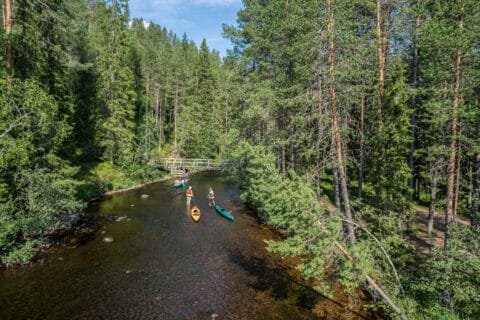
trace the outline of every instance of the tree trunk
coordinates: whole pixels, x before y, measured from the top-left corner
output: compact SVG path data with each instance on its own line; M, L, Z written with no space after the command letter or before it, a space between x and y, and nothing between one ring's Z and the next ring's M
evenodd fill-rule
M408 164L410 169L411 175L408 181L408 183L410 190L409 198L411 202L415 198L414 185L415 174L414 171L414 162L415 142L416 132L415 134L416 122L416 112L417 108L416 103L416 92L412 95L410 103L410 107L412 111L410 120L411 136L410 150L409 155ZM420 17L416 17L416 22L414 34L413 47L412 79L412 87L414 90L418 88L418 67L419 63L418 56L418 48L416 42L418 39L418 33L420 26Z
M225 92L224 109L223 107L224 115L224 130L223 134L225 138L226 137L230 127L229 116L229 98L230 98L228 89L227 91L226 89ZM225 144L221 144L220 147L220 154L224 154L225 152L225 148L226 148Z
M144 114L145 129L144 134L145 139L143 147L143 155L144 159L148 159L148 153L150 149L150 128L149 124L150 108L150 78L148 73L145 80L146 85L145 89L145 93L146 99Z
M453 221L456 222L457 211L458 207L459 196L461 180L461 164L460 159L461 161L461 155L460 151L461 150L457 151L457 168L455 186L455 196L453 210Z
M321 174L322 170L321 169L320 152L320 148L322 136L324 129L322 118L323 108L323 97L322 93L323 87L323 73L320 65L318 75L318 94L317 117L318 115L317 122L317 138L315 147L316 149L316 177L317 199L320 199L321 195Z
M321 176L320 161L318 157L316 160L316 173L315 171L316 177L316 190L317 200L320 200L321 196Z
M347 220L353 221L352 216L346 179L346 173L343 162L343 155L341 139L338 124L338 117L336 107L335 76L334 45L334 33L333 29L334 25L334 13L333 0L327 0L329 17L328 24L328 56L329 74L330 86L329 90L330 94L330 105L331 113L332 133L335 147L334 151L336 156L338 173L344 212ZM355 241L354 227L349 224L347 226L350 241Z
M364 153L365 133L364 123L365 111L365 94L364 90L365 86L365 80L362 76L362 91L361 95L360 114L360 141L359 160L358 179L358 183L357 194L360 199L362 196L364 180L364 167L365 157Z
M161 104L160 103L160 88L158 88L156 94L156 108L158 111L158 117L157 121L158 125L158 148L159 154L161 151L163 146L164 138L164 120L166 109L167 108L162 108Z
M178 105L178 80L176 83L175 95L174 110L174 144L175 156L177 153L177 123Z
M340 210L341 208L340 194L339 181L338 174L338 170L335 165L332 169L333 179L333 183L334 201L335 207ZM332 145L333 147L333 142Z
M6 70L7 84L13 73L13 52L12 43L10 37L12 26L12 5L11 0L6 0L5 3L4 26L6 37L7 38L6 43Z
M389 297L376 283L367 273L365 277L367 283L369 287L379 294L386 303L399 315L402 320L407 320L407 316L403 313L401 309L394 304L394 303ZM334 239L333 243L340 251L346 257L353 263L355 263L355 259L342 244L335 240ZM329 234L328 230L325 229L317 219L317 223L321 229L324 233Z
M296 153L296 149L294 144L293 141L290 145L291 167L293 171L296 171L297 157L296 159L297 154ZM293 136L293 131L292 134Z
M410 149L409 153L408 164L410 171L411 176L409 177L408 181L409 189L410 187L409 194L409 200L412 201L417 199L416 195L414 182L416 178L415 177L414 161L415 145L415 137L416 115L416 107L412 107L412 113L410 118L411 126L411 138L412 140L410 144ZM413 105L417 104L413 101L412 102L412 106ZM415 100L414 96L411 100Z
M473 164L471 163L469 163L468 172L468 191L467 204L467 208L470 209L471 209L472 205L473 189L473 166L472 168Z
M430 197L429 206L428 216L427 229L427 233L429 237L431 236L433 228L434 222L435 208L436 194L437 190L438 174L439 174L438 169L434 168L433 170L432 168L431 179Z
M383 111L384 101L385 72L385 65L386 59L384 49L384 38L382 30L382 15L381 0L376 0L376 29L377 47L378 69L378 92L379 98L378 104L379 115L381 115Z
M281 160L280 158L281 164L281 172L283 177L287 176L286 175L286 143L282 137L281 139ZM280 132L285 129L286 125L285 127L286 120L285 119L285 113L283 109L281 112L280 118L279 131Z
M158 84L155 84L155 89L156 87L155 94L155 125L158 127L160 119L160 115L159 100L159 93ZM157 139L159 135L159 131L157 134Z
M474 160L473 169L472 194L471 218L471 225L474 232L478 235L479 229L479 212L480 190L480 154L477 154Z
M375 21L378 69L378 97L377 128L377 132L381 132L383 127L383 114L385 95L385 74L386 52L384 33L382 29L383 25L382 12L382 0L376 0L376 17ZM382 164L378 162L374 167L374 176L372 180L373 188L374 186L375 195L380 201L384 201L383 196L383 191L377 183L377 179L380 175L380 168ZM378 154L383 154L385 145L381 143L376 146ZM380 157L378 161L381 161Z
M447 204L445 222L446 226L446 230L444 242L444 249L448 250L448 239L450 235L451 224L454 222L454 193L456 157L457 157L456 151L457 147L457 130L458 120L457 116L459 104L460 94L459 90L461 81L462 52L461 48L457 48L455 66L455 79L453 96L452 111L451 136L450 151L447 173L448 171L447 190ZM459 24L459 29L463 30L463 13L464 9L462 5L461 10Z
M446 196L447 203L445 220L446 230L444 240L444 251L448 251L448 243L451 233L451 229L454 222L454 191L456 158L457 156L456 152L457 144L456 146L457 136L458 113L460 94L462 56L462 51L459 46L456 51L455 72L454 89L453 94L452 113L451 134L450 153L447 171L448 172L447 189L447 198ZM450 288L447 287L444 291L443 300L444 304L448 307L452 305L452 297ZM463 31L463 22L464 7L462 3L459 16L459 27L460 31ZM447 274L447 282L450 275Z

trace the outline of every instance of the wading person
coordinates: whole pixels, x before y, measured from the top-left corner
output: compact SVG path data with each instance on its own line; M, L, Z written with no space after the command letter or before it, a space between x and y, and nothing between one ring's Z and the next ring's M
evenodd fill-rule
M211 207L215 206L215 199L214 201L215 197L214 192L212 188L209 188L208 196L209 202L209 206Z
M191 201L193 197L193 193L192 186L189 186L187 190L186 190L187 206L190 206Z

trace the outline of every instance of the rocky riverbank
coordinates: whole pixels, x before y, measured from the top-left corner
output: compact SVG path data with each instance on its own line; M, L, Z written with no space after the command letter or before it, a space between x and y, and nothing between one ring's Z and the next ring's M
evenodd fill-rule
M66 246L75 247L85 242L94 237L98 228L96 226L99 222L97 219L85 216L85 213L81 210L71 214L66 214L60 217L58 225L53 229L49 230L43 234L28 234L24 236L25 240L35 240L35 245L32 249L34 257L31 262L39 261L45 255L58 246ZM101 195L92 196L85 204L97 201L101 201L106 198L115 194L137 189L147 185L167 180L172 177L168 176L159 179L120 189L108 191ZM5 267L19 266L21 264L11 264ZM111 217L112 221L117 221L119 217Z

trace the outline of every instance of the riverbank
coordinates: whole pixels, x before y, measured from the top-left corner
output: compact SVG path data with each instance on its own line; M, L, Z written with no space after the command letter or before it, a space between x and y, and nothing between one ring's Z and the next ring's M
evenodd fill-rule
M151 184L167 180L173 177L169 175L170 176L165 176L161 178L151 181L140 184L130 187L120 189L116 190L112 190L104 193L102 196L108 196L119 193L125 192L136 189L141 188L150 184Z
M88 223L84 218L84 208L91 202L99 200L114 194L135 189L170 178L167 173L151 166L145 165L140 165L129 167L116 166L106 162L92 162L79 165L77 173L70 177L68 181L61 181L68 186L60 189L57 180L43 186L43 195L35 198L31 202L35 210L34 214L12 204L8 209L7 215L3 214L0 226L0 267L8 267L24 265L36 260L38 255L52 247L70 242L72 238L76 238L78 230L89 230Z
M43 248L39 248L39 253L44 251L50 248L54 245L63 245L67 244L71 246L75 246L82 242L87 238L89 238L89 234L94 233L93 222L85 218L84 210L83 210L75 215L67 215L63 217L61 227L53 232L48 234L49 241L43 245ZM91 197L86 203L86 204L97 201L100 201L112 195L121 193L141 188L146 186L152 184L167 180L171 178L171 176L163 176L163 177L124 188L108 191L102 194Z
M49 231L42 235L35 235L30 238L36 241L36 245L32 249L32 257L27 263L14 263L3 266L8 267L22 266L42 259L58 247L63 246L76 247L92 238L96 230L94 219L86 218L83 209L73 214L65 215L60 218L60 223L58 227ZM148 185L167 180L172 176L163 176L163 177L120 189L107 191L101 195L94 196L85 202L85 206L89 203L102 200L112 195L138 189Z

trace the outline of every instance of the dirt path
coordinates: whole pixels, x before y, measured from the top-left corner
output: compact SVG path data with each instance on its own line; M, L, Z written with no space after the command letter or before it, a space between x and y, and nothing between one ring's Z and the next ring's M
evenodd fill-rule
M413 206L417 214L415 215L414 221L418 229L417 233L408 236L408 240L417 248L417 250L425 254L430 254L433 247L437 247L442 248L444 244L445 229L444 225L445 217L445 212L435 212L433 229L431 237L427 235L428 212L428 208L420 206ZM462 224L470 227L470 220L463 217L456 216L456 222ZM329 202L323 201L322 204L332 211L337 209Z
M410 240L417 248L420 251L427 254L431 252L432 247L435 246L440 248L443 247L444 242L445 230L444 224L445 218L445 212L435 212L433 230L430 238L427 233L428 213L428 208L417 206L414 207L417 213L414 220L418 227L418 234L409 236ZM465 218L457 216L456 218L456 222L464 225L470 225L470 221Z

